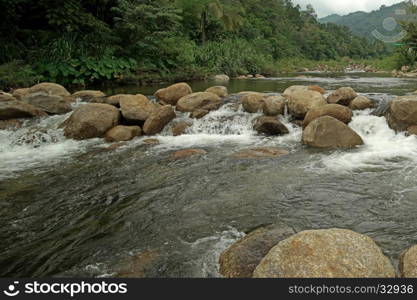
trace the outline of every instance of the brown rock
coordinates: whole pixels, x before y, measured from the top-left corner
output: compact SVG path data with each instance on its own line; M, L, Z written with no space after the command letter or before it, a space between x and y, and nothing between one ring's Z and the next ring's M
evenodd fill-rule
M256 113L262 111L264 107L265 99L265 95L260 93L246 93L248 94L243 94L243 96L241 99L242 104L245 111L249 113Z
M12 95L8 93L2 92L0 92L0 102L12 101L16 101L17 99Z
M349 230L339 229L330 229L328 230L314 230L301 232L277 244L263 259L254 272L254 278L395 278L395 271L390 261L382 252L372 239L364 235L359 234Z
M289 131L287 127L283 124L275 117L265 117L265 116L257 119L256 123L254 127L255 130L260 133L268 135L284 135L289 133Z
M283 149L272 147L259 147L261 148L248 149L240 151L231 156L234 158L241 159L248 159L267 158L274 158L286 155L290 154L289 153L289 151Z
M48 116L45 112L34 106L27 103L20 101L16 100L14 101L8 101L0 102L0 120L7 120L11 119L26 118L37 117Z
M81 99L81 101L93 103L106 103L106 96L103 92L95 90L82 90L84 91L79 91L73 94L73 98L77 99Z
M281 241L295 234L294 230L286 227L266 226L255 230L247 235L242 239L235 243L221 254L219 259L220 269L220 274L227 278L251 278L256 267L272 248Z
M159 255L156 251L152 250L147 250L132 256L122 262L120 269L117 273L116 278L144 278L153 277L154 269L158 269L155 266L159 259Z
M182 150L174 152L171 156L172 159L176 160L189 158L193 156L202 155L208 154L207 153L207 151L200 149L184 149L186 150Z
M177 104L178 100L192 93L192 89L191 88L188 84L184 83L178 83L163 89L158 90L155 94L155 97L161 101L166 104L169 104L174 106Z
M289 96L288 101L288 107L289 113L297 119L304 119L308 111L312 109L318 108L327 104L327 103L323 95L318 92L309 90L299 90L294 92Z
M194 110L191 114L190 117L196 119L200 119L204 117L208 114L209 114L209 111L205 109L198 109Z
M309 88L307 89L321 93L322 95L326 94L326 90L320 87L321 86L314 85L312 85L307 87Z
M284 97L280 96L269 96L264 98L263 111L266 116L273 116L284 115L285 112L286 100Z
M348 87L342 87L337 90L330 95L327 99L328 103L333 104L338 104L342 105L349 106L352 100L353 100L358 96L354 90L352 88Z
M319 148L326 148L330 149L337 148L348 148L364 144L362 138L354 131L344 123L332 117L328 116L324 116L314 120L306 127L303 133L303 143L309 146Z
M156 145L160 144L160 141L157 139L147 139L143 140L143 143L147 145Z
M172 106L163 106L157 110L154 111L149 117L146 121L143 127L143 131L144 131L146 135L154 135L159 133L163 130L166 125L176 118L176 114L173 109Z
M72 111L72 107L62 96L58 96L47 94L44 92L40 92L34 93L29 94L23 98L23 101L28 103L50 114L65 114Z
M411 135L417 135L417 125L413 126L412 126L407 129L408 134Z
M127 121L132 122L137 122L146 121L150 116L153 112L157 110L157 106L154 104L146 97L143 95L139 94L137 95L128 95L120 96L120 104L121 112L123 116Z
M352 119L353 114L350 108L337 104L326 104L326 105L310 110L307 114L302 125L303 125L303 128L307 127L312 121L318 118L325 116L330 116L346 124L350 123Z
M392 101L390 105L386 114L386 117L390 127L397 131L406 131L409 127L417 125L417 96L413 95L414 96L406 96L398 97Z
M205 92L209 92L215 94L220 97L227 97L228 95L228 89L224 86L216 86L208 88Z
M0 120L0 130L4 130L17 129L21 128L23 124L23 121L16 119L11 119L9 120Z
M138 126L124 126L120 125L111 129L106 133L105 138L107 142L116 142L129 141L136 137L141 135L142 133L142 129Z
M63 86L55 83L40 83L29 88L29 93L33 94L34 93L42 92L47 94L50 95L57 96L66 97L71 95Z
M211 108L219 107L221 105L221 101L220 97L212 93L206 92L200 92L198 93L194 93L181 98L177 104L177 110L184 112L192 112L197 109L205 109L209 106Z
M30 90L30 88L20 88L22 89L17 89L13 91L12 95L18 100L22 100L25 96L29 94Z
M179 136L185 133L188 127L192 126L191 125L190 123L183 121L176 124L172 127L172 130L173 136Z
M111 151L116 150L122 147L127 145L127 143L125 142L118 142L120 143L115 143L106 148L106 150Z
M79 106L65 123L65 129L64 127L65 136L76 140L80 140L103 137L108 130L118 125L120 118L120 112L113 106L106 104L99 104L93 103Z
M352 100L352 101L349 106L352 110L363 110L371 108L374 106L373 102L368 98L363 96L359 96Z
M400 276L403 278L417 278L417 245L410 248L403 253L400 257L399 264Z

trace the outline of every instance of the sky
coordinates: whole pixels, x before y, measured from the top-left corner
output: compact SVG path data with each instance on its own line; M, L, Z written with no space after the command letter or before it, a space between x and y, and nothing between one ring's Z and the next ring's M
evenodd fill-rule
M373 10L378 9L382 5L387 5L387 6L402 2L404 0L291 0L296 4L300 4L304 9L307 4L312 4L318 14L320 18L336 13L342 15L358 11L364 11L369 12Z

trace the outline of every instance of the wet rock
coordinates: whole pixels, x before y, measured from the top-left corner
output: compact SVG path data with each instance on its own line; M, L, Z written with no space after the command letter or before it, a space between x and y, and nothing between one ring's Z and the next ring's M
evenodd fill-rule
M196 119L200 119L204 117L208 114L209 114L209 111L205 109L197 109L195 110L191 113L190 118Z
M119 125L111 129L106 133L105 138L107 142L116 142L129 141L138 136L142 136L142 129L138 126L125 126Z
M253 92L249 93L243 94L243 97L241 99L242 104L245 111L249 113L256 113L262 111L264 107L265 99L265 95L260 93L251 93Z
M354 131L344 123L332 117L328 116L324 116L314 120L306 127L303 133L303 143L309 146L319 148L326 148L330 149L339 148L348 148L364 144L362 138Z
M291 94L288 99L288 107L289 113L297 119L304 119L308 111L312 109L318 108L327 104L327 103L323 95L318 92L309 90L299 90L292 93Z
M374 107L374 103L368 98L364 96L359 96L352 100L352 101L349 106L352 110L363 110L367 109L372 108Z
M103 92L95 90L82 90L84 91L79 91L73 94L72 96L76 99L82 99L80 100L84 102L97 103L106 103L106 96Z
M351 109L345 106L337 104L326 104L326 105L310 110L307 114L303 122L303 128L307 127L312 121L318 118L325 116L330 116L346 124L350 123L352 121L353 113Z
M146 97L143 95L139 94L137 95L127 95L119 96L120 106L121 112L124 118L129 122L136 123L145 121L149 118L152 113L159 108Z
M182 135L186 132L187 128L189 128L192 124L188 122L182 121L183 122L179 122L173 125L172 130L173 136L178 136Z
M176 160L189 158L193 156L196 156L208 154L206 153L208 152L202 149L184 149L186 150L182 150L174 152L171 156L172 159Z
M72 106L61 96L50 95L43 92L39 92L37 93L33 93L29 94L23 98L23 101L28 103L50 114L65 114L72 111Z
M338 104L348 106L350 105L351 101L358 97L357 93L350 87L343 87L338 89L330 95L329 95L327 99L328 103L333 104Z
M12 95L18 100L23 100L24 97L30 93L30 88L20 88L22 89L17 89L13 91Z
M165 126L171 122L172 120L176 118L176 114L171 106L167 105L169 106L163 106L158 109L153 111L151 115L147 119L143 127L143 131L144 131L146 135L154 135L159 133L163 130Z
M120 107L120 103L121 99L130 98L130 97L134 97L134 95L126 94L119 94L111 96L110 96L105 99L105 103L111 105L118 107Z
M259 228L245 236L244 238L235 243L221 254L219 259L220 269L220 274L227 278L251 278L255 269L272 248L273 247L283 240L295 234L293 229L285 227L271 226Z
M219 82L223 82L231 80L230 79L230 77L224 74L219 74L221 75L216 75L212 77L213 79L214 80Z
M156 251L152 250L147 250L132 256L123 261L120 266L116 276L118 278L147 278L155 276L155 270L159 269L156 265L159 260L159 255Z
M76 140L80 140L103 137L107 131L119 124L120 118L120 111L112 105L91 103L91 104L82 105L76 109L65 123L65 129L64 127L65 136Z
M143 140L143 143L147 145L156 145L160 144L160 141L157 139L147 139Z
M155 97L159 100L165 104L169 104L174 106L177 104L178 100L190 94L192 94L192 90L190 86L186 83L177 83L166 88L158 90L155 94Z
M47 114L42 110L34 106L24 102L16 100L12 101L8 101L0 102L0 120L7 120L12 119L25 118L38 117L47 116Z
M286 98L287 99L289 99L295 92L306 91L308 90L308 86L298 85L288 87L283 93L282 96Z
M118 142L120 143L115 143L106 148L106 150L111 151L116 150L122 147L127 145L127 143L125 142Z
M403 253L400 257L399 264L400 276L403 278L417 278L417 245L410 248Z
M228 95L228 89L224 86L214 86L209 88L204 92L209 92L215 94L220 97L227 97Z
M16 119L11 119L9 120L0 120L0 130L7 130L18 129L22 127L23 123L23 121Z
M263 113L267 116L273 116L284 115L285 112L286 100L284 97L280 96L267 96L269 97L265 97L263 105Z
M391 102L385 116L386 116L389 126L396 131L406 131L409 127L417 125L417 96L413 95L414 96L406 96L398 97Z
M289 133L289 132L288 128L277 119L277 117L262 117L258 118L254 127L255 130L259 133L267 135L284 135Z
M412 126L407 129L407 133L410 135L417 135L417 125L413 126Z
M320 86L315 85L311 85L307 87L309 88L307 89L321 93L322 95L326 94L326 90L320 87Z
M327 230L314 230L301 232L277 244L262 260L255 270L254 275L255 278L395 278L395 271L390 261L382 252L372 239L364 235L349 230L339 229L329 229Z
M242 150L232 155L233 158L242 159L248 159L267 158L274 158L286 155L290 154L288 153L290 152L284 149L272 147L260 147L258 148Z
M184 112L192 112L197 109L203 109L210 110L206 108L209 106L213 108L221 106L221 101L220 97L212 93L206 92L200 92L198 93L194 93L181 98L177 104L177 110Z
M55 96L66 97L71 95L66 89L66 88L61 85L54 83L40 83L29 88L29 93L31 94L40 92Z

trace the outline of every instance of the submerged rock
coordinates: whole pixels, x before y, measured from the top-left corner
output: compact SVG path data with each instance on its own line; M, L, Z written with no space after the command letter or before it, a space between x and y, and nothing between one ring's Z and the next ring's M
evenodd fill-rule
M62 96L50 95L43 92L39 92L37 93L33 93L29 94L23 98L23 101L28 103L50 114L65 114L72 111L72 107Z
M143 140L143 143L147 145L156 145L160 144L160 141L157 139L147 139Z
M185 133L188 127L189 128L191 125L191 123L183 121L181 122L179 122L174 125L173 124L172 130L173 136L179 136Z
M0 102L0 120L7 120L12 119L25 118L38 117L47 116L47 114L42 110L32 105L21 101L15 100L13 101L6 101Z
M330 116L346 124L350 123L352 121L353 113L351 109L345 106L340 105L336 104L327 104L318 108L311 109L307 114L303 122L303 128L307 127L311 122L318 118L325 116Z
M190 94L192 94L192 88L186 83L177 83L166 88L158 90L155 94L155 97L159 100L165 104L173 105L174 106L177 104L178 100Z
M400 276L404 278L417 278L417 245L410 248L403 253L400 257L399 264Z
M156 251L152 250L147 250L130 257L121 262L121 266L118 269L116 277L119 278L148 278L152 277L156 275L156 270L158 270L157 263L159 260L159 255Z
M41 92L45 93L49 95L64 97L67 97L71 95L67 90L66 88L61 85L54 83L40 83L29 88L29 93L36 93Z
M265 116L257 119L256 123L254 127L255 130L260 133L268 135L284 135L289 133L289 132L288 128L277 119L277 117L265 117Z
M146 135L154 135L159 133L163 130L165 126L171 122L172 120L176 118L176 114L173 109L172 106L166 105L168 106L162 106L158 109L153 111L147 119L143 127L143 131L144 131Z
M349 106L352 110L363 110L367 109L372 108L374 107L374 103L368 98L364 96L359 96L352 100L352 101Z
M138 126L126 126L118 125L107 132L105 136L106 141L111 142L116 142L129 141L138 136L142 135L142 129Z
M129 122L135 123L140 122L146 121L154 111L158 109L157 105L151 102L148 98L140 94L135 95L119 95L120 106L121 112L124 118Z
M263 109L263 113L267 116L273 116L284 115L285 112L286 100L284 97L280 96L268 96L264 98Z
M73 94L72 96L76 99L81 99L81 101L95 103L106 103L106 96L103 92L96 90L82 90L84 91L79 91Z
M406 131L409 127L417 125L417 96L413 95L414 96L406 96L398 97L391 102L385 116L386 116L389 126L396 131Z
M324 116L314 120L304 130L302 139L304 144L312 147L332 149L337 148L348 148L364 144L362 138L354 131L344 123L332 117L328 116Z
M204 92L209 92L215 94L220 97L227 97L228 95L228 89L224 86L214 86L209 88Z
M295 234L293 229L286 227L280 227L271 225L257 229L235 243L221 254L219 259L220 269L220 274L228 278L251 278L255 269L270 250L273 247L281 241Z
M206 151L202 149L184 149L186 150L181 150L174 152L171 156L171 158L175 160L184 159L194 156L207 154L207 151Z
M327 103L323 95L318 92L309 90L299 90L292 93L291 94L288 99L288 107L289 113L297 119L304 119L306 115L309 110L321 107L327 104Z
M260 147L258 148L248 149L240 151L232 155L233 158L242 159L248 159L267 158L274 158L287 155L289 154L289 151L288 151L284 149L273 147Z
M192 112L197 109L213 110L217 108L221 105L221 101L220 97L215 94L207 92L197 92L199 93L194 93L181 98L177 104L177 110L184 112Z
M80 140L103 137L107 131L119 124L120 117L120 113L118 109L111 105L105 104L97 104L93 103L80 106L76 109L65 123L64 133L66 137L71 138L76 140Z
M343 87L338 89L330 95L329 95L327 99L328 103L333 104L338 104L342 105L349 106L352 100L353 100L358 96L356 92L350 87Z
M277 244L262 260L255 270L254 275L255 278L395 278L395 271L390 261L382 252L372 239L364 235L349 230L339 229L329 229L327 230L313 230L301 232Z

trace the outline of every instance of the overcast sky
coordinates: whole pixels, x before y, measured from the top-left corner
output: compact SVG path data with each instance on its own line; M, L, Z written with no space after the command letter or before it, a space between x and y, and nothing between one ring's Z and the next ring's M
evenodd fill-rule
M404 1L402 0L292 0L294 3L299 4L304 8L308 4L312 4L319 16L320 17L324 17L328 15L336 13L343 15L353 12L360 11L364 11L368 12L377 9L382 5L390 5Z

